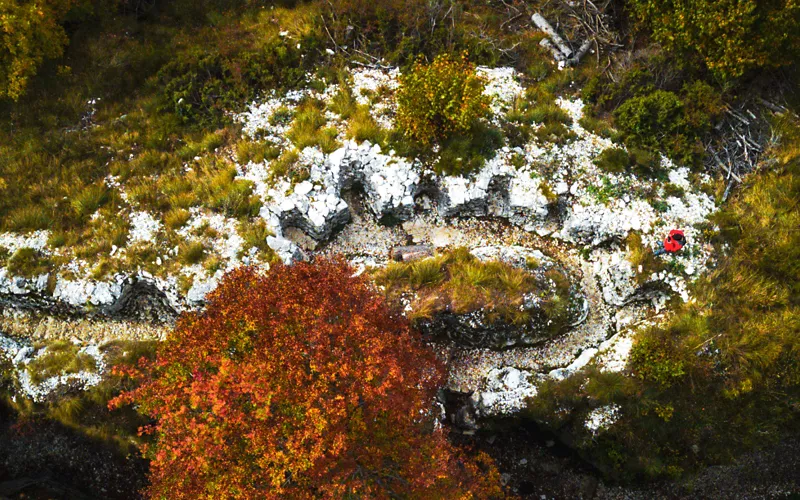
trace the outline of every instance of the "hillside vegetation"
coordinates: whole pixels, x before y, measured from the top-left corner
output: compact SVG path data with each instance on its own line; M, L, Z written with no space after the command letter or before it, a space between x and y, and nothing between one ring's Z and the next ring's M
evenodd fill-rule
M501 261L481 261L465 248L438 252L423 260L384 264L355 248L353 266L325 255L335 232L354 214L346 212L330 232L291 214L287 227L315 260L283 266L269 206L292 204L296 193L318 193L330 219L305 206L308 221L336 219L345 186L349 196L379 202L412 215L453 204L440 218L455 227L468 218L503 219L590 277L616 256L639 300L666 283L653 276L679 276L689 290L673 290L631 334L630 356L617 372L564 360L536 359L537 376L523 381L536 397L518 396L522 417L553 433L614 482L685 477L800 432L800 98L797 62L800 55L800 4L793 0L628 0L622 1L326 0L260 2L253 0L0 0L0 275L4 318L18 313L4 304L50 303L58 283L117 286L130 277L145 277L184 298L194 289L201 297L180 304L200 307L213 283L206 308L183 314L165 342L116 341L96 349L96 358L66 339L13 341L0 331L0 397L16 427L51 422L123 457L142 451L150 466L148 496L260 498L497 498L507 495L495 460L451 439L448 426L473 418L441 412L449 343L432 348L414 327L441 316L483 314L489 323L512 327L548 321L533 344L553 340L576 327L604 342L591 316L575 322L572 276L557 266L534 274L539 262L516 267ZM326 179L311 178L346 143L383 155L381 168ZM652 245L675 207L697 236L679 256L655 256ZM590 40L584 59L556 62L530 18L540 11L575 48ZM514 214L508 187L488 176L480 198L469 198L494 158L505 185L514 183L528 204ZM582 240L552 228L568 209L590 212ZM375 203L376 226L364 224L354 239L406 230ZM613 203L623 199L651 219L613 226ZM62 315L100 318L107 310L79 294ZM577 142L596 148L586 162L558 169ZM744 150L744 164L709 156L711 143ZM432 195L435 182L459 188L463 203ZM504 360L514 379L525 369L499 348L486 357ZM507 101L489 96L506 76L513 91ZM96 378L59 387L57 378L79 373ZM52 381L58 392L38 399L35 390ZM576 357L590 351L568 341L561 346ZM610 317L634 298L600 309ZM755 139L737 135L742 126L756 129ZM387 171L403 179L391 185ZM364 85L366 72L380 74Z
M700 464L726 462L742 452L797 431L800 420L800 282L800 209L796 200L800 199L800 130L795 123L778 123L783 133L780 143L770 153L778 162L763 173L755 174L715 219L721 229L719 242L725 254L714 271L694 284L696 298L676 311L665 323L639 331L631 353L629 375L601 373L591 367L565 381L547 383L529 408L532 415L554 429L572 435L578 446L611 474L630 477L638 475L681 475ZM618 405L624 417L599 439L592 439L582 420L588 411L608 405Z

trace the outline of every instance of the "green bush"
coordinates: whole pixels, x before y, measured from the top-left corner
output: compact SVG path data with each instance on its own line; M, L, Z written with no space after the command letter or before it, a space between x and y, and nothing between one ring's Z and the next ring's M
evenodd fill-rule
M66 0L58 0L33 5L21 2L3 2L0 6L0 71L0 98L8 98L16 100L26 91L29 79L33 77L44 60L61 56L68 41L65 31L61 25L73 2Z
M656 90L646 94L632 97L624 101L614 112L616 124L624 135L625 141L629 145L650 150L661 151L671 158L689 164L697 164L703 155L701 139L711 128L714 121L724 108L718 93L705 82L696 81L683 87L682 97L672 91Z
M637 144L648 148L659 148L665 140L679 133L683 112L683 104L677 95L672 92L657 90L648 94L631 98L624 102L614 113L617 125L626 133L628 138Z
M418 60L409 71L401 75L397 98L398 105L397 124L400 130L413 140L428 146L434 141L443 141L455 134L467 132L480 118L486 116L489 110L490 98L483 94L485 83L476 73L473 66L467 59L465 54L458 58L444 54L436 57L430 65Z
M621 173L627 170L631 163L631 159L628 153L624 149L614 147L603 150L594 161L594 164L603 171L615 173Z
M246 50L234 55L224 55L214 52L196 51L180 55L159 70L158 77L163 87L162 93L165 100L165 108L177 114L185 123L202 126L219 126L227 120L226 111L237 110L255 97L257 92L263 89L298 85L304 80L305 64L311 63L310 57L303 58L293 42L278 39L257 50Z
M748 71L766 67L773 67L793 64L800 53L800 4L792 0L759 1L755 0L628 0L627 7L640 25L652 31L655 40L678 57L695 57L717 76L726 79L739 77Z

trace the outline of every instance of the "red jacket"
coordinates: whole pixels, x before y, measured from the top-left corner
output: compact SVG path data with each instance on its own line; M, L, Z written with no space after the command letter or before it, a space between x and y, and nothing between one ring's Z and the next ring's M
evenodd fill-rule
M686 241L683 231L675 229L670 231L668 236L664 239L664 249L666 252L673 253L677 252L685 245Z

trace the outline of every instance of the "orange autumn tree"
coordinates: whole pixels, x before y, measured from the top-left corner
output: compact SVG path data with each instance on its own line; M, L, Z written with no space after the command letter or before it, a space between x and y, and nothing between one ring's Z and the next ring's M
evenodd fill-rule
M135 402L155 423L142 431L154 434L154 442L143 451L151 460L149 496L157 498L489 498L500 494L498 473L486 456L469 457L449 443L443 430L435 430L432 412L435 392L442 381L443 367L401 316L390 311L364 278L353 277L354 270L340 260L321 260L275 267L265 275L246 267L230 273L212 295L204 312L185 314L162 346L154 363L130 375L143 377L140 387L113 400L111 407Z

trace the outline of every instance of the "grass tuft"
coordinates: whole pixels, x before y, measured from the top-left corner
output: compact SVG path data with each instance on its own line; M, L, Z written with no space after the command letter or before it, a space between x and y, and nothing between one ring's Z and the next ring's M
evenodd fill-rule
M173 208L164 215L164 222L167 227L174 230L184 226L188 221L190 217L190 213L188 210L181 208Z
M85 188L69 201L73 211L78 218L82 219L92 215L104 204L109 200L109 195L108 188L103 184L95 184Z
M196 241L185 242L180 245L178 255L179 259L184 263L189 265L201 263L206 256L206 247L202 242L195 240Z
M41 207L32 205L16 209L9 214L6 219L6 224L7 228L14 231L41 230L50 228L53 222L51 216Z
M237 162L241 165L245 165L251 162L255 163L259 163L276 159L280 154L280 148L268 141L260 141L242 140L237 143L236 148Z
M352 113L347 132L347 136L354 139L358 142L368 141L373 144L385 144L386 138L386 132L375 120L370 113L368 105L358 106L356 110Z
M50 261L38 251L32 248L24 247L15 251L7 261L7 269L11 275L20 276L30 278L44 274L50 271Z
M240 223L238 231L244 242L241 252L242 256L252 248L255 248L262 252L271 256L273 253L271 248L267 244L266 237L275 235L267 227L265 221L259 218L253 221L247 221Z

